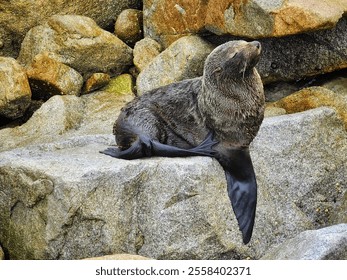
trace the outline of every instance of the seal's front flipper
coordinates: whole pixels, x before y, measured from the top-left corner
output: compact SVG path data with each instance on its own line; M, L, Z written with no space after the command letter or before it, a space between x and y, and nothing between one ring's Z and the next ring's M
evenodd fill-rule
M201 156L208 156L212 157L215 155L215 151L211 148L219 142L213 140L213 134L209 133L204 141L201 142L198 146L191 149L184 149L169 145L163 144L155 140L151 140L148 136L139 136L138 140L133 143L128 149L122 151L117 148L109 148L101 153L103 153L117 158L124 159L128 159L128 160L154 156L173 157Z
M241 230L244 244L246 244L250 241L252 234L255 218L257 198L257 185L254 170L248 149L236 149L228 152L228 159L224 158L221 163L224 168L226 174L228 195L238 222L240 230Z
M113 157L114 157L118 158L121 151L119 148L115 148L111 147L103 151L101 151L99 152Z
M146 152L148 154L150 151L151 147L148 139L145 140L140 137L140 138L133 143L129 148L125 150L121 150L120 148L108 148L105 150L99 152L116 158L122 159L126 159L128 160L141 158L146 156Z
M213 133L210 132L204 140L197 146L193 148L189 149L184 149L168 145L163 144L157 141L151 141L152 149L154 157L155 156L177 157L198 156L205 156L214 157L216 153L216 152L213 148L217 143L218 145L218 141L213 140Z

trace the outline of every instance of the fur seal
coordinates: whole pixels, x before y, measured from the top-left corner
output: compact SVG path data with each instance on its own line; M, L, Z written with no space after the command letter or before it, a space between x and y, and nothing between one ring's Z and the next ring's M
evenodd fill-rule
M228 42L215 48L206 59L204 66L203 76L178 82L152 90L128 103L122 110L114 125L113 131L115 135L118 148L109 148L101 153L123 159L133 159L156 156L176 157L195 156L209 156L217 159L225 171L227 182L227 191L243 237L243 241L246 245L250 241L254 225L257 195L257 185L254 171L248 148L258 131L263 119L265 100L262 81L255 67L259 59L261 51L261 45L258 41L248 42L240 40Z

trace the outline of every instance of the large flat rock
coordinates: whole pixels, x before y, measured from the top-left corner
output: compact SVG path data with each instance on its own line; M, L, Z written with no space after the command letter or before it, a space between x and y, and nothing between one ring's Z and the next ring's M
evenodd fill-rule
M343 124L333 109L320 108L302 113L266 118L257 137L252 144L251 151L259 186L257 213L253 237L247 246L243 245L238 227L227 196L224 173L217 161L204 157L178 158L155 158L130 161L114 159L98 152L115 142L110 134L72 136L44 144L37 144L0 152L0 243L11 259L76 259L120 253L137 254L156 259L222 259L259 258L271 247L306 230L336 224L336 218L334 212L341 208L347 180L347 139Z

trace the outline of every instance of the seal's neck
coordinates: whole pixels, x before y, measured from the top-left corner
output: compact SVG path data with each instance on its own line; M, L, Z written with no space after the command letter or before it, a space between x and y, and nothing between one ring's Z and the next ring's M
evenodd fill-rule
M244 113L251 110L257 105L254 104L260 104L264 103L263 85L259 75L256 69L252 68L239 76L227 76L221 77L221 80L217 83L212 83L207 79L202 79L202 94L198 100L199 108L200 108L209 107L209 104L214 104L215 110L220 110L225 109L230 114L235 114Z
M207 128L214 131L217 138L221 141L228 141L234 145L247 146L255 136L258 130L263 117L265 100L262 82L255 68L251 73L245 73L245 77L237 80L233 79L223 80L222 86L217 87L208 83L203 78L201 94L198 95L198 105L202 120ZM249 123L257 123L251 125Z

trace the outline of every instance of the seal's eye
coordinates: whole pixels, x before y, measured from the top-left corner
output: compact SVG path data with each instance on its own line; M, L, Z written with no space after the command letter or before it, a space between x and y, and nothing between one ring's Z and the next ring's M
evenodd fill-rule
M232 59L236 57L238 53L239 52L235 52L231 58Z

